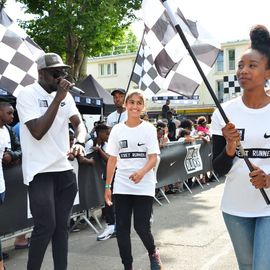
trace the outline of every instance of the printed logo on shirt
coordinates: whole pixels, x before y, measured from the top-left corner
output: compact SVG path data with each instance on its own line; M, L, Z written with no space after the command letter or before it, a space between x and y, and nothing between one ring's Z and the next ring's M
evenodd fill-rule
M269 133L265 133L264 136L265 140L266 139L270 138L270 131Z
M121 149L123 148L127 148L128 147L128 143L127 140L121 140L120 142L119 140L119 145Z
M125 153L120 153L119 155L121 159L125 159L140 158L146 158L146 152L123 152Z
M146 144L144 143L140 143L140 142L136 145L138 146L142 146Z
M244 141L245 129L236 129L239 131L240 135L240 140L243 141Z
M40 100L39 98L38 103L39 101L39 107L48 107L48 103L47 100Z
M66 105L66 101L65 103L64 101L60 103L60 107L62 107Z
M245 153L245 155L249 158L270 158L270 149L255 148L252 148L248 149L244 149ZM236 152L236 156L240 158L244 158L243 157L240 152L241 151L237 149Z
M174 161L170 163L170 167L171 167L178 161Z

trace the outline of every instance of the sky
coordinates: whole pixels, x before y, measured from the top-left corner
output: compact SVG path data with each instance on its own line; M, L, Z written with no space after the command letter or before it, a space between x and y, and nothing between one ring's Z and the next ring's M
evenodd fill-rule
M217 41L224 42L240 40L249 38L249 31L252 26L256 24L263 24L270 29L270 4L269 0L258 0L254 2L243 0L225 0L221 1L215 0L175 0L186 18L194 21L198 21ZM133 28L137 36L142 36L143 23L136 23Z
M199 21L202 26L219 42L226 42L240 40L249 38L249 31L252 26L256 24L263 24L270 29L270 4L269 0L258 0L254 2L243 0L225 0L221 1L215 0L174 0L179 3L179 7L186 18L196 21ZM19 4L14 0L7 0L6 10L13 19L24 19L24 14L20 11ZM132 29L138 38L139 40L141 38L143 30L143 22L141 21L133 24ZM137 16L141 16L141 12L137 12Z

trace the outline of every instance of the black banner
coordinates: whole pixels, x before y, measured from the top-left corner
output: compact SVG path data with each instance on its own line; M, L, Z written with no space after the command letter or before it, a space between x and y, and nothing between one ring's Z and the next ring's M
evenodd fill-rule
M212 144L202 141L198 141L194 144L185 144L177 142L172 142L167 145L161 151L161 158L157 173L157 183L156 187L163 187L163 186L175 183L179 181L183 181L194 176L196 176L204 172L210 171L212 170L211 155L211 150Z
M27 186L23 184L23 180L21 166L21 165L10 168L4 170L4 177L6 185L6 194L4 203L0 207L0 235L11 233L19 230L25 228L32 226L32 220L27 218Z
M204 142L197 142L194 144L184 144L177 142L169 143L169 144L161 150L161 159L157 173L158 182L156 187L161 187L166 185L175 183L178 181L183 181L189 178L211 170L211 144ZM6 195L5 202L0 207L0 235L6 235L32 226L32 220L29 216L29 211L27 191L27 186L23 185L23 181L21 165L3 171L6 184ZM87 157L93 157L95 161L95 165L88 165L80 164L78 171L79 202L76 202L73 208L73 212L99 207L104 205L104 194L105 178L104 174L105 170L105 164L97 153L94 152Z
M95 162L95 165L91 165L79 164L78 180L79 200L79 210L85 210L100 207L104 205L105 178L104 173L106 169L106 165L97 152L93 152L85 157L94 158ZM74 208L73 211L76 209ZM76 208L77 211L77 206Z

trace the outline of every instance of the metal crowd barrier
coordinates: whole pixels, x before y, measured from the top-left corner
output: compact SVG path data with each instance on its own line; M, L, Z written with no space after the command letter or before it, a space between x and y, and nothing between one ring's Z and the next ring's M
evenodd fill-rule
M207 143L202 141L196 141L196 143L189 144L185 144L177 142L173 142L161 149L160 162L156 171L157 179L157 188L161 188L166 185L173 184L177 182L183 182L187 179L212 170L211 161L211 151L212 147L211 143ZM18 166L4 170L4 176L6 183L6 199L4 203L0 208L0 238L3 241L24 233L31 231L32 221L27 193L27 188L23 183L23 179L21 167L19 164ZM86 219L84 213L90 209L100 208L104 206L104 184L103 173L106 166L97 153L92 154L96 162L94 166L86 165L78 165L78 199L75 203L73 209L73 215ZM91 228L98 234L98 230L91 224L86 221ZM97 223L100 228L102 227L100 223Z

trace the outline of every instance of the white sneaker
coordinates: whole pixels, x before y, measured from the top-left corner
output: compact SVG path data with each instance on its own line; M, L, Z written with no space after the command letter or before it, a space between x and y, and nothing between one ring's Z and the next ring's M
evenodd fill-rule
M101 232L101 234L97 236L97 241L101 241L106 240L114 236L115 236L115 225L107 225L103 232L102 234Z

